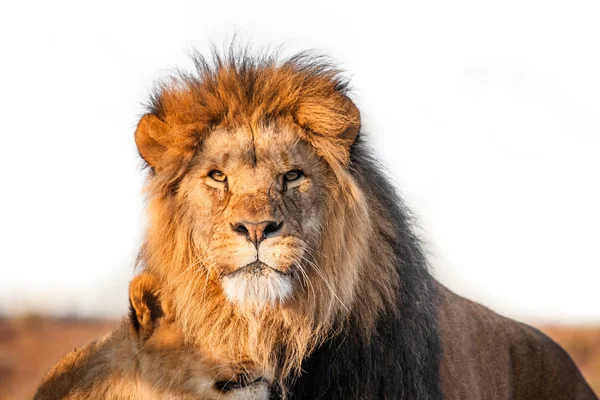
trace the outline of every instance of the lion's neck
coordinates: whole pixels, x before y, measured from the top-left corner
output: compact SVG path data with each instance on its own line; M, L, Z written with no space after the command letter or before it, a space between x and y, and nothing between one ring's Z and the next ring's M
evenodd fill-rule
M265 308L261 310L251 309L245 310L227 301L218 288L218 283L209 283L205 294L203 290L194 291L180 288L174 292L177 317L177 321L189 341L196 343L199 347L211 350L217 358L230 360L234 363L244 363L250 360L260 368L262 373L268 375L270 371L281 369L287 371L296 368L318 338L321 329L310 318L279 306Z

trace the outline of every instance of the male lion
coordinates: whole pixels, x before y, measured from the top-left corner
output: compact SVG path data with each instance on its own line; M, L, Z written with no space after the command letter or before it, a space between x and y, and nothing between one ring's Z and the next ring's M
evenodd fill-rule
M130 285L130 318L125 321L103 340L88 344L69 353L49 371L35 396L35 400L124 399L171 399L175 400L194 399L204 400L219 399L269 399L269 389L265 380L254 376L242 366L236 370L233 366L220 363L210 358L208 354L184 343L174 323L172 314L156 279L151 273L144 272L134 278Z
M226 56L214 55L213 62L197 55L195 74L182 74L159 86L135 133L136 145L149 170L147 186L149 225L139 259L144 268L163 277L171 288L177 321L189 339L228 358L250 358L259 365L275 367L284 393L294 398L319 399L596 399L567 353L536 329L502 317L481 306L457 296L436 282L430 273L409 215L360 135L360 116L338 71L321 58L304 53L279 62L276 56L255 56L233 50Z

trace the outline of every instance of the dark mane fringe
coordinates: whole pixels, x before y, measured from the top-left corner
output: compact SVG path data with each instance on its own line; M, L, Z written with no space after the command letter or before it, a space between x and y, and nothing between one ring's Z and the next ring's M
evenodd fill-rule
M441 358L441 347L436 313L438 301L434 280L429 271L420 240L413 231L412 217L393 187L382 173L382 167L374 158L366 143L360 138L352 147L350 171L367 197L383 214L378 216L394 222L396 229L394 237L379 230L380 239L390 244L394 249L397 271L401 285L395 307L386 309L377 317L375 333L369 338L362 335L354 318L350 316L341 334L331 339L312 354L303 366L305 374L290 384L294 399L435 399L442 399L439 375L439 365Z

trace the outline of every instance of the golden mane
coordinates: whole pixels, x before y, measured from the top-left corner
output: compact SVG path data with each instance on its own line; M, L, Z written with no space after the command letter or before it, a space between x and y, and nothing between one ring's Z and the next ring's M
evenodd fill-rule
M212 63L197 55L195 74L183 74L159 86L146 115L140 122L136 139L141 156L149 163L150 172L146 190L148 197L149 228L138 261L145 268L164 277L173 294L177 318L188 338L229 357L248 357L267 366L278 366L282 378L300 370L302 361L317 345L340 329L351 313L367 336L379 311L396 300L398 277L394 269L395 256L390 245L379 240L380 234L394 235L392 223L379 218L381 210L369 203L348 169L350 150L360 128L360 115L348 95L347 85L337 70L320 58L304 53L280 62L274 57L253 57L243 54L232 54L226 57L215 56ZM254 131L275 125L295 130L299 138L309 143L330 168L332 183L325 201L326 216L323 226L323 239L309 261L318 274L305 297L292 299L289 304L269 307L259 312L244 310L226 301L216 278L203 267L204 253L192 241L193 222L179 204L176 194L178 184L193 163L194 156L204 137L217 128L245 126Z

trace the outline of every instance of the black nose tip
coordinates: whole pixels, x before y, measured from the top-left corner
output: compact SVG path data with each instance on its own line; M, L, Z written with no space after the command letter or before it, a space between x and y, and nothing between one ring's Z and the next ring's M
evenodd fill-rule
M247 222L245 221L232 224L233 231L244 236L258 248L261 242L270 235L280 230L284 222L278 222L269 220L256 223L254 222Z

